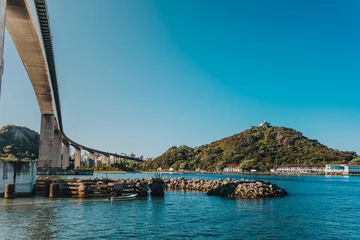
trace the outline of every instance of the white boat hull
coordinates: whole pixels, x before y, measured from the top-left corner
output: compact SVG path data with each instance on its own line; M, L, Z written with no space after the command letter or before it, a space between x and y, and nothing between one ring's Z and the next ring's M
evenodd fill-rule
M137 194L130 194L132 195L119 196L115 197L111 197L110 200L113 201L125 201L132 200L136 199Z

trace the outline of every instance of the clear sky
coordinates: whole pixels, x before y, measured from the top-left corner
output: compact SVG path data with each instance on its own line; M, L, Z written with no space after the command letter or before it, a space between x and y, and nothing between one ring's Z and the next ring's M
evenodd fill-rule
M360 2L356 0L323 1L309 0L275 1L183 0L179 1L109 0L104 1L86 0L48 0L64 126L66 134L79 143L106 151L142 154L147 157L156 157L173 145L198 146L242 131L266 119L274 125L294 128L310 138L316 139L332 148L360 152ZM10 123L25 126L38 131L40 127L40 113L33 89L10 38L5 35L5 68L0 105L0 126Z

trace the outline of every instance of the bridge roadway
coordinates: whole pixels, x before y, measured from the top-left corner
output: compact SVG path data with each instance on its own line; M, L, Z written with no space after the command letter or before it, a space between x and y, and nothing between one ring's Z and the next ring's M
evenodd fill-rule
M109 156L113 156L116 158L121 158L133 161L142 162L142 159L107 152L87 147L72 140L66 136L62 122L61 108L57 77L56 72L54 52L47 5L46 0L0 0L0 94L1 92L1 81L3 69L3 60L4 38L5 26L11 37L26 70L37 98L41 114L40 142L38 167L54 167L66 169L69 165L70 145L75 148L75 168L80 166L81 149L90 152L90 156L94 157L94 152L104 156L104 163L109 164Z

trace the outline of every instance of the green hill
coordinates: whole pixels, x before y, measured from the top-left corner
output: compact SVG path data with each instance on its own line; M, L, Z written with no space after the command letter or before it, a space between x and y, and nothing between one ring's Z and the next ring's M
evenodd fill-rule
M0 129L0 158L6 158L10 160L23 159L37 159L38 157L39 141L40 137L38 133L25 127L23 127L12 125L6 125Z
M204 170L209 170L222 169L226 164L235 163L241 164L241 167L245 169L257 169L261 171L268 171L272 168L287 164L295 164L299 161L300 164L313 165L319 165L323 166L327 163L347 163L358 156L353 152L343 152L329 148L315 140L311 140L305 137L300 133L290 128L280 127L253 127L242 132L215 142L195 148L187 147L189 146L172 147L163 154L155 159L149 164L148 168L155 169L159 167L165 168L184 169L194 170L198 168Z

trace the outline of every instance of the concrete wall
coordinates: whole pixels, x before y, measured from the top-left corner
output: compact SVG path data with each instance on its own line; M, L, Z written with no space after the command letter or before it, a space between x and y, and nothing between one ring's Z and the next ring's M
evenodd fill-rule
M29 195L33 192L35 185L36 181L36 177L37 165L35 162L20 162L10 161L8 162L0 161L0 196L4 196L5 184L15 184L15 190L17 196L25 195L23 196Z

